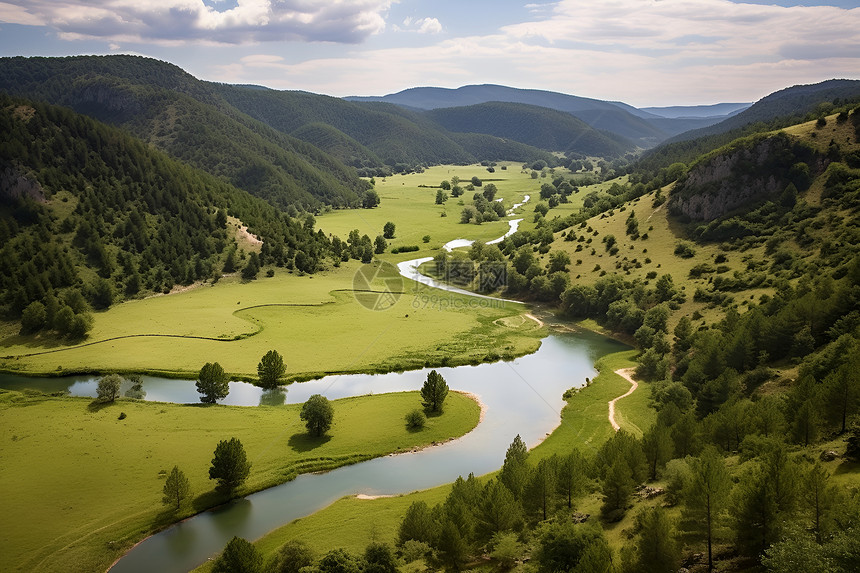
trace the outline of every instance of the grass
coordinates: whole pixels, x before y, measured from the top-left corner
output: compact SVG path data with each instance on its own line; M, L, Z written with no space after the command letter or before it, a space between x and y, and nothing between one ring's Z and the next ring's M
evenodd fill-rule
M193 378L205 362L217 360L235 378L256 378L256 364L269 349L277 349L285 358L289 379L305 379L336 372L382 372L434 365L482 362L489 356L517 356L535 351L544 332L528 322L516 330L495 325L495 320L523 313L522 305L490 301L477 302L469 297L430 290L436 297L430 305L413 291L414 282L381 272L371 286L382 291L389 279L391 290L404 292L390 308L375 311L363 304L378 294L353 296L353 278L362 266L355 261L313 276L299 276L278 268L274 277L245 283L234 277L177 294L127 302L95 315L95 326L86 343L70 347L51 339L8 335L0 344L0 370L48 375L81 372L148 372Z
M549 182L547 178L530 179L529 171L521 171L521 164L507 162L498 164L494 173L489 173L481 165L459 166L448 165L431 167L420 173L377 179L375 187L381 198L380 206L371 210L338 210L318 217L316 224L327 233L346 239L350 231L354 229L373 238L382 234L383 225L390 220L396 224L395 238L387 242L390 248L407 245L418 245L421 250L404 258L415 258L434 255L446 242L459 238L487 241L502 236L508 229L507 218L478 225L460 223L460 213L465 205L471 204L474 193L482 191L483 187L476 187L474 191L466 191L465 186L474 175L488 183L492 182L498 189L495 199L502 198L506 209L521 201L526 194L531 196L530 202L520 208L515 218L525 217L530 220L534 204L538 201L541 183ZM465 194L457 198L451 197L442 205L435 205L435 198L441 181L450 179L455 175L459 177ZM431 238L427 244L422 241L426 234ZM506 165L508 169L502 170L500 165Z
M207 472L218 440L239 437L253 465L250 476L240 493L247 493L287 481L299 473L322 470L461 436L478 424L479 405L463 394L449 393L444 416L429 418L422 432L407 431L403 416L421 402L417 392L375 395L334 401L335 421L326 439L310 439L298 416L301 405L270 407L193 406L122 400L109 406L91 404L88 400L4 392L0 394L2 426L0 487L6 492L0 507L6 526L0 542L4 571L104 571L122 552L146 535L178 519L224 501L215 494ZM162 509L161 500L164 477L177 463L190 480L193 499L178 516ZM122 411L128 416L122 420L117 419Z
M341 547L358 554L373 540L394 544L400 522L410 504L416 501L424 501L431 506L444 500L452 485L447 484L436 488L393 497L368 500L347 497L312 515L295 521L271 532L255 544L267 556L273 555L283 543L291 539L301 539L321 555L332 548ZM562 412L562 423L547 439L532 450L531 460L535 461L577 447L586 452L594 452L613 432L608 420L608 401L626 392L630 386L628 382L613 372L617 369L631 367L634 350L604 356L597 364L600 373L588 387L574 394ZM640 383L639 390L616 404L616 418L622 428L636 434L653 422L656 413L647 407L648 385ZM208 566L203 566L197 571L209 571Z

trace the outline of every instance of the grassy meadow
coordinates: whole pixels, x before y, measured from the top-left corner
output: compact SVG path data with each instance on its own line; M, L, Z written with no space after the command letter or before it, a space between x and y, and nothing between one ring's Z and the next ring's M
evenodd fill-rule
M6 526L0 538L3 571L103 571L132 544L165 525L223 501L215 492L207 474L215 447L220 440L239 437L252 464L251 475L239 493L247 493L290 480L299 473L323 470L460 436L477 426L481 410L476 402L461 394L450 392L443 416L428 418L425 429L415 432L405 429L404 414L420 406L420 396L416 391L334 400L334 423L326 438L310 438L299 416L301 405L246 407L183 405L125 400L109 405L94 404L85 399L51 397L0 391L0 417L2 424L0 487L6 492L0 507ZM190 480L192 500L176 515L161 505L163 482L173 466L178 464ZM119 421L120 411L128 417Z
M274 277L262 277L247 283L233 277L175 294L125 302L95 315L95 326L85 343L70 347L59 344L56 340L17 336L7 337L0 348L0 370L45 374L116 371L162 373L193 378L206 361L217 361L236 378L256 378L256 364L269 349L277 349L285 358L288 379L305 379L329 373L390 371L434 365L479 362L487 358L522 355L537 349L543 330L527 322L520 328L508 328L493 324L495 320L524 313L523 305L502 302L477 304L469 297L435 291L439 304L425 304L412 292L413 282L379 274L372 286L383 290L385 279L393 279L403 293L392 307L380 311L368 308L352 294L353 278L362 265L354 261L335 269L310 276L299 276L277 268Z
M123 302L95 315L95 326L84 343L71 346L54 338L7 333L0 341L0 370L44 375L108 371L147 372L176 376L194 376L204 362L216 360L235 378L255 379L257 362L266 351L276 348L286 359L288 379L305 379L330 373L391 371L432 365L472 363L536 351L542 331L529 321L515 329L498 326L494 321L522 314L522 305L501 302L477 304L469 297L433 291L437 304L428 304L415 296L416 284L389 273L375 261L373 289L404 292L387 310L371 310L374 300L359 300L353 295L354 277L363 266L354 260L307 277L276 267L272 278L263 270L256 280L248 282L228 275L216 284L198 284L169 295ZM414 244L422 248L419 252L379 255L379 259L393 263L436 253L442 244L456 238L491 240L508 231L506 219L478 226L459 223L460 202L470 203L472 193L435 205L436 188L423 188L458 175L466 184L474 175L496 184L507 208L531 194L532 200L522 211L533 205L543 178L534 179L517 164L507 163L508 168L491 174L482 166L437 166L418 174L392 176L375 182L383 202L375 209L339 210L318 217L318 226L327 233L345 238L353 228L374 238L388 220L396 224L396 233L388 248ZM241 222L232 218L229 222L243 250L260 249L241 229ZM432 237L427 244L421 240L426 234Z
M500 237L508 230L507 220L528 215L538 198L541 184L548 181L544 178L531 179L529 171L523 171L519 163L503 162L496 166L493 174L480 165L460 166L447 165L430 167L423 172L375 179L375 188L381 199L379 207L373 209L339 210L327 213L317 218L317 225L327 233L346 239L350 231L354 229L373 238L381 234L385 223L390 221L396 224L395 238L388 241L389 248L416 245L422 250L407 256L399 255L401 260L433 255L448 241L459 238L487 241ZM526 194L531 198L514 216L478 225L460 223L460 215L463 207L471 203L473 194L481 191L483 187L476 187L474 192L464 189L474 175L486 183L494 183L498 189L495 198L502 199L507 210L521 201ZM435 199L441 181L458 176L465 193L459 197L450 197L443 205L435 205ZM431 236L428 243L422 242L425 235ZM508 167L502 171L501 165Z

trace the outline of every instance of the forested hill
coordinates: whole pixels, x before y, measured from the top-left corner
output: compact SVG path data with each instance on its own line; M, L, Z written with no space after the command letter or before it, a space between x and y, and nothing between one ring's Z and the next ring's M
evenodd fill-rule
M606 101L543 90L515 88L497 85L469 85L454 89L431 87L410 88L397 93L379 97L350 97L346 99L358 102L385 102L416 109L430 110L453 107L462 107L491 102L519 103L547 108L571 114L597 129L610 132L628 139L643 147L650 147L677 133L717 122L719 118L669 118L653 114L623 103Z
M311 209L325 203L337 206L358 206L367 187L351 168L314 146L273 129L240 112L226 102L208 83L200 81L173 65L151 59L132 56L82 56L62 58L0 58L0 90L10 94L70 107L77 111L124 128L144 141L155 145L173 156L282 207L294 205Z
M302 265L302 270L311 273L330 250L329 240L314 231L312 219L294 219L279 212L271 204L206 173L187 166L118 129L63 108L0 95L0 263L0 308L7 319L22 317L22 333L35 332L43 329L74 337L84 336L90 324L88 309L109 307L117 299L170 290L176 284L187 284L234 270L235 240L227 230L227 215L236 216L263 240L263 251L249 258L260 264Z
M661 169L676 163L690 163L699 157L742 137L781 128L828 115L837 107L860 102L860 80L829 80L817 84L793 86L773 93L763 98L747 109L713 126L684 133L645 153L638 163L637 170L654 175Z
M450 131L488 134L513 140L547 150L573 152L591 156L616 157L634 149L632 142L618 135L598 131L573 115L547 108L524 104L497 102L490 102L471 106L442 108L426 112L428 117Z
M214 89L231 105L277 130L317 145L346 163L361 169L379 168L387 165L399 170L409 166L449 163L457 164L508 159L527 162L537 160L554 161L549 154L534 147L508 144L488 135L470 139L466 144L455 135L417 112L390 104L354 103L341 99L304 92L267 90L227 85L214 85Z

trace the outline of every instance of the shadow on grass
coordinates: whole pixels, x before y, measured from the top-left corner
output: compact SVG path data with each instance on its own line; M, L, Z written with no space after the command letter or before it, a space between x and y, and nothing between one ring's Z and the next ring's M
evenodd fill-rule
M411 434L415 434L423 432L426 428L425 426L410 426L406 426L407 431Z
M226 503L230 500L230 496L216 489L212 489L197 495L193 500L191 504L196 513Z
M442 416L444 412L443 410L434 411L424 407L423 411L428 419L430 418L434 418Z
M288 441L289 446L296 452L307 452L312 450L325 444L331 440L331 436L325 435L319 437L313 436L307 433L296 433L291 436Z
M110 401L106 402L95 399L87 405L87 411L94 413L102 410L111 406L116 405L116 401Z
M860 467L860 462L855 461L848 459L844 459L836 468L834 472L834 475L849 473L856 473Z

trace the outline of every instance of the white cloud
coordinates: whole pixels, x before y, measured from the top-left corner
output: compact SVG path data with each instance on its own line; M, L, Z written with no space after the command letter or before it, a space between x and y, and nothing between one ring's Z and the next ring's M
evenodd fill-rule
M62 39L95 39L175 45L192 42L231 44L242 44L271 41L320 41L346 43L357 43L369 36L384 31L385 25L384 16L393 0L355 0L347 2L335 2L324 0L238 0L236 7L220 10L206 5L199 0L8 0L0 4L0 21L17 24L49 26L59 31Z
M402 22L402 28L394 24L393 28L395 32L402 31L411 32L415 32L423 34L436 34L441 33L443 29L441 24L437 18L426 17L417 19L410 17L406 17Z
M421 84L449 87L479 83L499 83L521 87L547 89L602 99L623 100L636 105L700 104L724 101L752 101L781 88L800 83L811 83L834 77L857 77L860 69L860 9L847 10L830 7L782 7L732 3L724 0L607 0L599 5L568 0L555 4L553 11L530 22L509 26L489 35L451 38L418 47L352 50L333 58L316 58L294 63L279 62L265 80L274 87L303 89L336 95L364 95L390 93ZM253 81L254 70L247 68L218 69L223 81Z
M424 18L415 22L418 27L418 33L427 33L434 34L442 32L442 26L437 18Z

